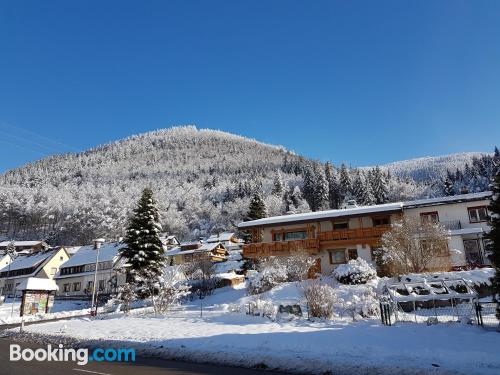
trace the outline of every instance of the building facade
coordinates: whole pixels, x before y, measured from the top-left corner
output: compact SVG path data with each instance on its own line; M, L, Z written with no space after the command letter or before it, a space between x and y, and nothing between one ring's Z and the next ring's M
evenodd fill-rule
M26 254L17 256L11 263L0 269L0 286L4 294L9 295L17 294L17 287L24 281L32 277L46 279L54 279L62 264L66 262L69 258L68 254L63 247Z
M94 245L81 246L68 261L61 265L59 272L54 278L59 288L57 295L67 297L78 297L87 298L92 295L94 288L94 281L96 273L96 262L97 264L97 271L96 292L99 294L108 294L116 292L118 286L123 285L126 281L126 274L122 271L125 263L118 251L126 245L120 242L115 242L105 243L103 239L94 240Z
M483 235L488 231L487 219L488 215L487 206L492 193L486 192L447 197L352 208L272 217L240 223L239 228L248 232L251 236L252 242L243 246L243 254L245 258L255 259L271 256L285 256L298 252L306 252L317 259L317 271L329 275L337 265L359 257L370 262L374 262L373 250L380 248L382 235L391 229L391 225L402 219L404 215L417 217L421 220L431 220L442 223L449 230L448 248L452 266L461 267L470 264L489 264L484 249Z

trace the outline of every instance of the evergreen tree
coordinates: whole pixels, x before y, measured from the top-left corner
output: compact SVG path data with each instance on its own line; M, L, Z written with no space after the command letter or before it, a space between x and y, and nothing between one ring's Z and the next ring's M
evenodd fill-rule
M351 197L352 187L351 180L349 174L349 173L345 164L341 164L339 186L340 197L340 201L342 202L350 198Z
M119 252L127 259L130 267L132 277L136 280L143 278L146 273L151 277L160 277L164 264L164 251L160 237L162 230L160 222L160 216L154 199L152 190L149 188L145 188L129 222L124 242L128 245Z
M246 221L256 220L259 219L264 218L267 216L266 207L264 202L261 196L257 191L253 196L250 203L249 208L246 219Z
M303 197L307 202L311 208L311 210L316 211L315 200L315 187L316 183L315 179L315 175L311 167L309 165L304 172L304 183L302 193L303 193Z
M328 184L325 176L321 169L315 169L316 174L314 190L314 204L315 210L323 210L329 208L329 197Z
M491 227L491 230L487 236L488 241L489 239L488 249L491 254L490 258L496 269L493 285L495 296L497 303L497 316L500 320L500 163L496 164L497 171L490 187L493 193L492 199L489 208L490 216L489 223Z
M325 166L325 175L328 185L329 207L333 209L338 209L341 202L339 188L339 183L335 172L332 163L327 162Z
M445 196L451 196L455 194L454 189L453 183L449 177L448 177L444 180L443 185L443 192Z
M283 188L283 183L281 175L278 171L274 179L273 185L272 194L276 196L281 197L283 193L284 187Z
M378 166L372 171L372 188L375 199L376 204L382 204L388 202L388 190L386 176L384 176L382 172Z

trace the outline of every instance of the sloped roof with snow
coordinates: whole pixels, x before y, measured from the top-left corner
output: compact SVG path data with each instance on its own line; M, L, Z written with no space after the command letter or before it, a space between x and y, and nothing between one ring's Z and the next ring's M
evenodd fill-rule
M297 214L276 216L267 218L244 222L238 224L238 228L247 228L259 226L266 226L275 224L296 223L344 217L352 217L376 213L387 213L401 211L405 209L425 206L449 204L463 202L488 199L493 193L488 191L486 192L465 194L459 195L435 198L431 198L369 206L361 206L352 208L329 210Z
M341 217L357 216L374 213L387 212L393 212L402 211L403 203L397 202L398 203L393 203L369 206L362 206L346 209L340 209L303 213L288 215L284 215L266 218L245 222L238 224L238 228L243 228L276 224L312 221Z
M182 250L180 246L174 248L170 250L165 252L165 255L170 256L172 256L182 254L190 254L200 252L210 252L217 248L219 246L224 247L220 242L217 242L213 243L202 243L199 248L187 250Z
M440 197L415 200L411 201L407 201L403 202L403 208L405 209L409 208L427 206L448 204L466 202L470 201L483 200L490 198L492 195L492 191L488 191L484 192L476 193L463 194L451 196Z
M57 250L41 251L31 254L24 255L20 255L11 262L10 267L10 271L36 267L37 267L43 264L47 260L56 254L60 249L55 249ZM1 273L8 270L10 266L6 266L0 270Z
M61 265L61 268L84 265L89 264L94 264L96 261L97 253L97 249L94 248L94 245L88 245L86 246L82 246L68 261ZM113 261L117 257L120 249L126 247L126 244L117 242L113 242L109 243L104 243L99 250L99 262Z
M210 236L207 240L207 242L211 243L216 242L225 242L230 241L235 234L234 232L224 232L217 235L215 234Z
M37 246L35 245L43 244L43 241L14 241L15 246L18 247ZM0 242L0 247L8 246L11 242L12 241L2 241L4 242Z

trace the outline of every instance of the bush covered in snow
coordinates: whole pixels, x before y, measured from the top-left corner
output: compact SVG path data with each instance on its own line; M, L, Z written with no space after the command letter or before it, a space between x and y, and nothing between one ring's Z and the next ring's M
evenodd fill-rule
M250 273L248 289L250 294L255 294L262 293L271 289L280 283L286 282L301 281L307 278L309 270L314 264L314 259L306 254L299 253L286 257L270 257L263 260L257 265L258 272Z
M365 284L369 280L374 278L377 276L375 268L366 262L364 259L359 258L348 261L348 263L339 265L333 272L333 277L340 282L344 284L356 285L357 284Z
M256 298L249 302L248 308L248 312L250 315L266 317L275 320L277 313L277 307L274 305L272 300L266 299Z
M308 305L309 313L311 317L323 318L328 319L334 316L334 307L337 302L337 297L334 288L327 284L317 280L311 280L304 285L303 292Z

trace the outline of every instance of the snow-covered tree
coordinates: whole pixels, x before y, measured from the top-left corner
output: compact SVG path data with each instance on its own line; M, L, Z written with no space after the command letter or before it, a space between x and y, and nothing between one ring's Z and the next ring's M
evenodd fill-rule
M500 156L498 153L498 149L495 149L495 154L497 157L495 161L497 170L494 178L491 184L491 190L493 194L489 208L490 215L489 222L491 229L487 235L488 243L488 251L491 253L490 258L496 269L493 285L496 300L498 304L497 307L497 315L500 320Z
M255 220L263 218L267 216L267 212L265 204L260 194L261 193L255 192L251 200L246 217L247 222L248 221Z
M346 165L342 164L340 169L339 186L339 187L341 202L351 198L352 194L352 185L350 176Z
M156 278L160 276L162 272L164 264L164 251L160 236L162 229L160 222L160 217L151 188L145 188L129 222L124 241L127 246L120 251L121 255L126 258L133 277L144 280L146 270L148 278Z
M335 169L331 163L327 162L325 166L325 175L328 185L329 207L333 209L338 209L341 203L340 190L339 183Z

